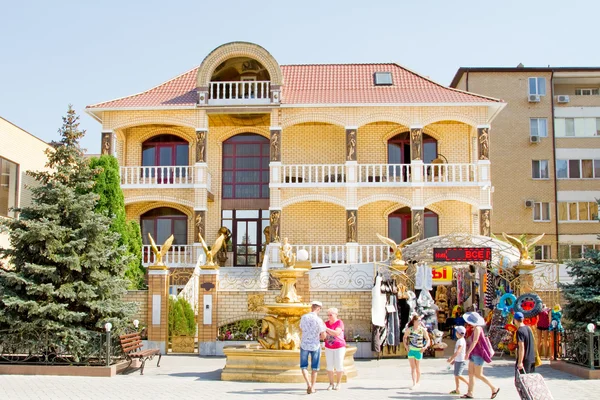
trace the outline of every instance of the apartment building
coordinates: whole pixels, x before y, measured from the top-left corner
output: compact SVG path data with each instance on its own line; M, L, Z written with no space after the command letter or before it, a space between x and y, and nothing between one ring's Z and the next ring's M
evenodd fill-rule
M520 66L513 68L479 68L463 67L458 70L450 86L463 90L503 99L508 105L494 121L494 129L490 133L490 160L494 167L493 188L493 233L499 235L503 232L514 234L547 234L535 249L537 259L564 259L579 258L586 248L600 248L597 199L600 198L600 67L561 67L533 68Z
M306 248L313 263L354 263L382 261L388 258L388 249L376 238L376 232L399 240L417 234L422 238L450 233L489 234L491 202L491 154L496 154L488 139L492 121L505 105L501 100L442 86L397 64L371 64L279 65L275 58L259 45L238 41L217 47L195 68L139 94L88 106L86 111L102 124L102 153L115 155L120 163L127 217L140 222L146 247L149 232L159 244L173 233L174 245L166 260L170 266L192 266L196 264L199 232L211 243L222 225L233 233L227 266L257 267L265 244L271 243L270 262L278 263L277 245L286 237L297 248ZM152 255L145 246L145 263L152 263Z
M44 170L47 159L44 151L51 147L45 142L34 136L8 121L0 117L0 137L3 143L0 147L0 218L13 218L17 216L12 209L29 205L31 201L31 195L30 186L35 184L35 180L27 175L25 171L32 170L36 171ZM0 233L0 247L9 247L8 235Z

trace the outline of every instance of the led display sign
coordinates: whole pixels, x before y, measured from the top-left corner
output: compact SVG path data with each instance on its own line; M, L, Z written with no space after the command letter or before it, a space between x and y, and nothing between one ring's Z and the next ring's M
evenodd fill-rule
M474 262L491 261L491 248L487 247L479 248L455 247L449 248L433 248L433 261L442 262Z

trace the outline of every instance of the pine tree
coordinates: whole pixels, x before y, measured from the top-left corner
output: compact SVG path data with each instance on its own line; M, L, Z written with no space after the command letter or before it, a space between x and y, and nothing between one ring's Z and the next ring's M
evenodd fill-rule
M96 211L102 213L112 218L110 230L121 235L117 245L124 245L130 258L125 268L125 276L130 281L128 289L141 289L145 286L144 282L145 270L142 264L141 256L142 242L139 224L134 221L127 223L126 221L124 197L120 184L120 178L118 161L115 157L107 155L103 155L99 158L92 158L90 161L90 167L98 172L95 178L95 185L93 191L99 195L99 199L96 206Z
M0 270L0 291L4 292L0 300L0 328L32 337L43 333L62 344L84 347L88 332L100 330L107 321L117 328L124 325L135 306L122 301L122 295L126 292L127 280L123 278L123 269L127 262L125 247L115 245L119 240L118 234L110 231L110 218L94 211L99 196L91 191L94 184L94 172L84 158L78 142L85 133L78 130L78 117L70 106L60 131L61 141L52 143L53 149L47 151L49 172L26 172L41 184L32 189L32 205L18 209L19 218L3 223L8 226L11 249L1 249L0 254L8 256L11 266Z
M568 274L575 279L571 284L561 284L562 292L566 300L566 304L564 308L564 313L568 325L577 329L584 329L589 323L600 324L600 252L596 250L587 250L583 259L568 261Z

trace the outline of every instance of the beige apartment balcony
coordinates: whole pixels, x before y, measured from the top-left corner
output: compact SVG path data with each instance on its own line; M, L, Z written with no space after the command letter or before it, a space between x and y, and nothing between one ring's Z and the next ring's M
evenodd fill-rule
M208 102L208 106L239 105L267 105L272 103L272 99L269 81L216 81L210 83ZM274 99L276 104L278 99Z
M360 187L373 187L384 186L388 187L420 185L431 186L476 186L480 184L479 175L479 165L475 163L441 163L431 164L415 163L413 164L357 164L353 165L339 164L304 164L271 166L271 187L290 188L325 187L343 186L348 183L353 183Z
M170 188L206 188L209 193L212 193L212 183L211 175L207 170L205 166L127 166L120 167L121 187L124 189L140 189L149 188L153 189Z

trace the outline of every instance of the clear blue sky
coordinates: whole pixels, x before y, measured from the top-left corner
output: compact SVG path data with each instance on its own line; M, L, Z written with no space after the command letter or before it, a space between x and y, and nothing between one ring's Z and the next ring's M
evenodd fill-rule
M387 0L308 0L202 1L109 0L95 1L3 0L0 4L0 116L46 141L55 140L68 104L72 104L81 117L81 127L88 132L81 144L91 153L99 152L101 125L84 112L84 106L144 91L199 65L207 54L219 45L232 41L254 42L266 48L280 64L374 62L396 62L448 86L460 66L515 66L520 62L528 66L600 66L600 55L597 46L600 35L595 20L600 13L600 2L596 0L507 0L494 2L482 0Z

